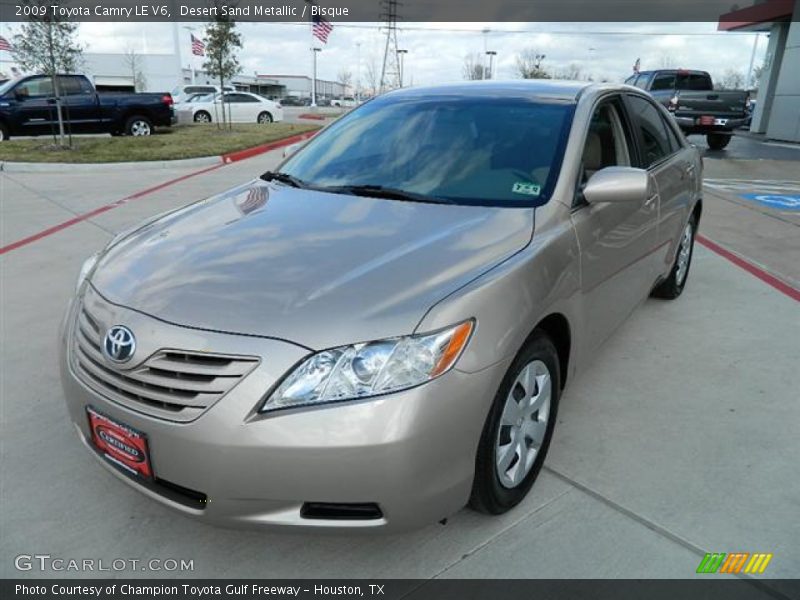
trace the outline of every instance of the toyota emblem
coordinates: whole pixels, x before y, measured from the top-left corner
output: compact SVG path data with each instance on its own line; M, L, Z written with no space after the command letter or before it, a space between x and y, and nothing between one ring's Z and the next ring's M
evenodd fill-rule
M104 339L103 349L106 357L115 362L121 363L130 360L135 351L136 343L133 333L126 327L119 325L115 325L108 330Z

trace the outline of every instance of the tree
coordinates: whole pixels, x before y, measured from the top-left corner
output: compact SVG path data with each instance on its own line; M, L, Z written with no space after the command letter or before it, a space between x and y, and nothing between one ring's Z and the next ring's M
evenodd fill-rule
M555 72L554 77L558 79L571 80L576 80L587 79L588 77L583 75L581 66L576 63L571 63L565 68L560 69Z
M488 70L481 60L481 55L477 53L473 54L468 54L464 59L463 69L462 71L464 79L469 80L481 80L486 78L488 74Z
M337 77L337 81L343 88L343 93L346 94L347 90L350 86L352 82L352 72L345 68L339 70Z
M134 85L134 92L143 92L147 85L147 81L142 69L142 57L137 53L133 47L129 47L124 54L124 63L130 74Z
M218 78L220 90L223 90L224 83L240 72L241 68L236 52L242 47L241 35L236 31L236 24L229 16L221 15L207 25L205 31L206 45L205 49L206 55L206 60L203 65L204 70L212 77ZM225 102L222 100L222 123L226 122ZM224 100L224 94L220 97Z
M47 6L43 16L30 16L29 21L23 24L19 33L15 35L12 54L22 70L46 75L51 79L57 117L59 137L58 144L65 147L65 130L61 96L61 84L58 74L68 74L73 72L81 65L83 48L75 39L79 23L65 21L56 16L49 5L58 4L58 0L41 4L25 0L30 6Z
M728 68L723 75L721 80L717 82L718 89L725 90L732 90L741 89L744 85L744 75L739 71L733 68Z
M379 85L380 75L374 56L366 62L365 69L365 80L370 89L370 95L374 96Z
M550 79L551 75L540 65L546 56L531 48L528 48L519 53L516 57L516 67L518 75L524 79Z

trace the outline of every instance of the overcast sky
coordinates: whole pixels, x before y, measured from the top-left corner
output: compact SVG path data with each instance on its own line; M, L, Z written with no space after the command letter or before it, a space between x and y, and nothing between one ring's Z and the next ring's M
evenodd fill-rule
M497 51L495 74L497 79L516 78L516 55L528 47L546 55L543 66L553 69L563 69L574 63L593 78L620 81L629 75L636 58L640 57L643 70L668 66L707 70L719 80L731 68L747 74L756 34L717 33L717 23L403 23L398 33L399 47L406 49L405 82L418 85L461 80L465 56L490 50ZM311 74L310 32L308 24L241 23L239 27L245 41L240 56L244 74ZM336 25L319 57L318 69L320 78L335 79L342 68L350 70L356 80L360 45L362 82L370 61L380 70L385 38L377 23L341 23ZM173 53L173 26L169 23L83 23L78 33L88 52L123 52L130 46L140 52ZM181 24L179 30L183 64L188 64L192 57L189 51L189 32L183 25L194 27L195 35L202 38L203 24ZM756 47L755 66L763 63L768 37L761 33ZM194 56L194 66L200 68L203 60ZM4 33L13 34L12 26L7 25Z

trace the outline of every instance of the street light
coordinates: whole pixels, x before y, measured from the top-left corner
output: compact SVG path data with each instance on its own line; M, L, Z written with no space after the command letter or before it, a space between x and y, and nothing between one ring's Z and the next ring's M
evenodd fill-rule
M488 80L493 78L494 71L493 67L494 63L494 58L497 54L497 51L486 51L486 55L489 57Z
M311 95L311 107L317 107L316 98L317 76L317 55L322 49L317 47L312 47L313 57L313 73Z
M404 65L404 55L408 53L408 50L404 49L398 49L397 51L399 66L399 85L401 89L403 87Z

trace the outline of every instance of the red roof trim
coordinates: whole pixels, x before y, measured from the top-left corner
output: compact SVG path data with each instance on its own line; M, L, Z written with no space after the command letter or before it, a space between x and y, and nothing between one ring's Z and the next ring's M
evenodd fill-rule
M767 0L767 1L721 15L718 24L718 30L725 31L730 31L739 29L756 24L777 21L782 21L791 18L794 10L794 0Z

